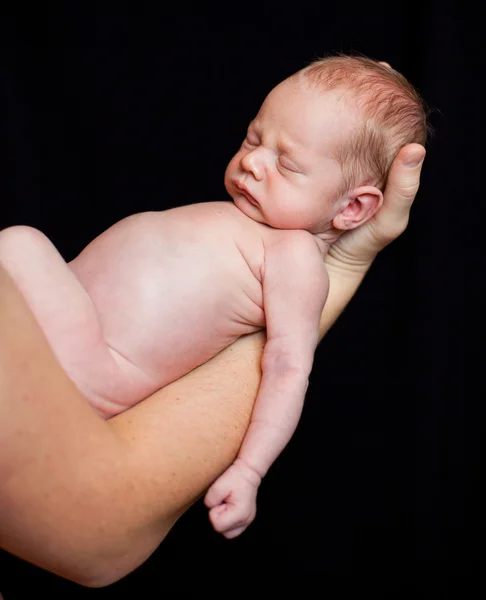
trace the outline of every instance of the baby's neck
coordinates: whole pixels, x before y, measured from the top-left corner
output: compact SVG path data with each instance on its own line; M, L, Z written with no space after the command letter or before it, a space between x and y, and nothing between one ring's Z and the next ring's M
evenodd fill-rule
M322 253L323 257L324 258L327 254L329 249L332 244L332 242L330 242L326 239L321 238L319 234L312 234L315 239Z
M321 250L324 258L332 244L336 242L342 234L342 232L336 229L332 229L324 232L318 233L313 233L314 238L315 238Z

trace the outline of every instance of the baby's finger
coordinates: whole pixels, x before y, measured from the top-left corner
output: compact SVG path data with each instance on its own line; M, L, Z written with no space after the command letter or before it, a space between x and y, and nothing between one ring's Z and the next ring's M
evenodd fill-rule
M251 522L255 516L253 512L248 508L239 504L225 504L223 507L217 506L210 510L209 517L214 528L219 532L225 532L241 526L245 526Z
M205 506L210 509L223 503L227 499L230 492L226 487L217 483L210 488L206 494L204 501Z
M238 520L236 515L234 513L234 505L223 504L213 507L209 512L209 519L215 531L219 533L223 533L236 527L241 525Z

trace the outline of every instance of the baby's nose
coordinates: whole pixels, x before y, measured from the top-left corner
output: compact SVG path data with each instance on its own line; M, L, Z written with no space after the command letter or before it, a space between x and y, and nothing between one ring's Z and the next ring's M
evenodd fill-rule
M263 152L259 149L257 149L244 155L241 160L241 165L244 170L252 174L257 181L262 181L265 173L265 166Z

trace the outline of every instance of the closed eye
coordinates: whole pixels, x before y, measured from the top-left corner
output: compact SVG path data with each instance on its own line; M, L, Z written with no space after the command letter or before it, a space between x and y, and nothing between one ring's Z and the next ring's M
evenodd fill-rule
M279 166L283 168L287 171L289 171L295 173L299 173L301 172L299 168L287 158L284 156L280 155L278 158Z

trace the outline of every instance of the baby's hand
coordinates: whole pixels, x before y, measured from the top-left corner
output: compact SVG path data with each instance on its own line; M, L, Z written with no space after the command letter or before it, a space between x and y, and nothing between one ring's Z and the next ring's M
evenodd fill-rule
M261 481L261 477L241 460L237 459L213 484L209 489L205 497L205 505L210 509L209 517L214 529L229 539L236 537L242 533L254 519L256 514L256 501L257 491Z

